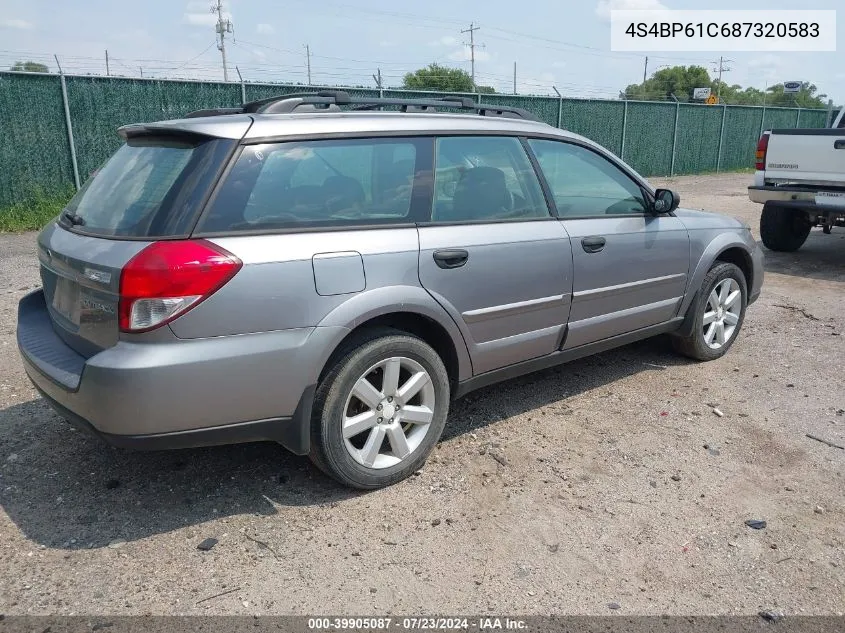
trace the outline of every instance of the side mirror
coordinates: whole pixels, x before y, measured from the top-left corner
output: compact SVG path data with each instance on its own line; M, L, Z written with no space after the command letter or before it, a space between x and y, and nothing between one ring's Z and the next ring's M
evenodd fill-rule
M677 209L680 203L680 195L675 191L667 189L658 189L655 191L654 198L653 209L656 214L667 214Z

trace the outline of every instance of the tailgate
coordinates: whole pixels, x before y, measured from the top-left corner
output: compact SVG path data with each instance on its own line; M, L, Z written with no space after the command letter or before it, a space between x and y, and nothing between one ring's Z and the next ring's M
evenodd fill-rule
M119 285L121 268L150 242L142 241L118 241L75 234L54 223L43 230L38 240L38 253L45 302L56 332L67 344L81 355L88 357L103 349L116 344L119 336L118 316Z
M769 182L806 184L837 187L845 187L845 130L829 129L787 129L771 131L766 157L765 181Z

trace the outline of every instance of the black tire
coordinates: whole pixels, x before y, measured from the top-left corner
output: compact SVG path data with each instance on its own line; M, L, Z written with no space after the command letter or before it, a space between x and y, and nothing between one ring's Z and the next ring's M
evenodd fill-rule
M807 239L811 229L811 225L807 220L803 211L766 202L762 211L760 223L760 232L763 243L769 250L784 252L793 252L799 249Z
M826 234L831 234L832 232L832 225L828 224L827 224L823 226L823 233Z
M429 345L417 337L391 328L379 328L367 332L344 346L318 386L312 416L310 458L316 466L341 483L352 488L370 490L392 485L408 477L420 469L442 434L448 413L450 398L450 381L443 361ZM379 469L367 467L353 459L347 449L342 430L345 408L356 383L369 368L381 361L393 357L403 357L419 363L427 373L434 389L434 414L422 441L413 452L397 464Z
M717 359L726 354L738 336L744 320L747 304L747 283L743 272L734 264L723 262L717 262L706 275L702 283L701 289L690 308L694 316L694 324L691 336L683 336L675 335L671 337L674 349L682 354L695 360L706 361ZM708 307L708 298L717 286L726 279L733 279L737 284L741 293L740 298L740 309L737 323L730 338L718 349L711 348L705 339L704 315Z

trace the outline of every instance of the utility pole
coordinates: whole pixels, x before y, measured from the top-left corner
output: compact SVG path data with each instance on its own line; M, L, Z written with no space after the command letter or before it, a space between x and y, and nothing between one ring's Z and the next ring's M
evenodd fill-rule
M311 60L310 45L306 44L305 47L306 51L307 73L307 80L309 87L311 84Z
M735 60L726 59L721 56L718 61L715 60L711 63L718 64L716 71L718 74L717 97L717 102L721 103L720 97L722 84L722 73L730 71L731 69L730 67L726 67L723 65L727 62L731 62Z
M140 76L142 79L143 77L143 68L139 66Z
M107 76L110 76L109 61L109 56L107 48L105 51L105 58L106 72Z
M377 74L373 74L372 76L375 82L378 89L382 89L382 77L381 72L379 67L377 70Z
M646 55L645 59L643 77L643 83L645 83L647 79L648 58Z
M516 95L517 93L517 64L515 60L514 64L513 75L513 94Z
M475 84L475 53L474 32L481 28L476 26L472 22L469 28L461 31L461 33L469 33L470 37L470 41L469 45L471 53L471 75L474 88Z
M211 6L211 12L217 14L218 19L215 28L218 37L217 48L220 50L222 58L224 82L228 82L228 72L225 45L225 33L233 33L233 26L231 20L224 19L223 10L223 0L217 0L216 5Z

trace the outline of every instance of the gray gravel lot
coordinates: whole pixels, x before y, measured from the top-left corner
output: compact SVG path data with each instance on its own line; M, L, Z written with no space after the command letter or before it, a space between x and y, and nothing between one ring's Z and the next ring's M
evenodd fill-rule
M151 454L113 450L70 429L40 401L23 373L14 340L17 300L38 283L33 234L0 236L0 613L121 614L507 613L522 614L751 614L767 608L791 613L830 614L845 612L845 452L807 438L807 432L845 446L845 229L826 236L817 230L796 254L767 253L767 277L761 299L751 307L738 342L723 360L697 365L673 354L665 339L658 338L476 392L454 405L444 440L419 476L386 490L361 495L342 489L302 459L268 443ZM684 206L719 211L757 224L759 207L746 200L748 174L661 179L681 192ZM207 536L220 540L208 553L195 548ZM746 519L766 519L765 530L746 528Z

